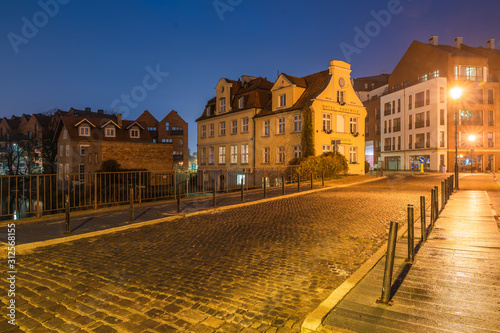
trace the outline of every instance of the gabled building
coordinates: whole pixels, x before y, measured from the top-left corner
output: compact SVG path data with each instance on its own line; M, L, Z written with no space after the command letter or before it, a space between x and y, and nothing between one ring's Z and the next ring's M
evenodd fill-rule
M216 87L217 96L209 101L201 117L197 119L198 125L198 160L200 169L240 168L247 169L269 167L285 168L295 157L302 157L301 139L303 123L303 113L306 107L311 110L315 154L319 155L336 149L347 157L350 173L364 174L364 135L366 111L352 86L350 65L341 61L331 61L328 70L302 77L296 77L282 73L273 84L265 79L245 76L239 82L221 78Z

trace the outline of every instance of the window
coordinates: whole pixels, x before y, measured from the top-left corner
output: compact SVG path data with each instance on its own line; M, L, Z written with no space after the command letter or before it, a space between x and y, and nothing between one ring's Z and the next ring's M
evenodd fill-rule
M115 129L114 127L108 127L106 128L105 129L105 137L114 137L116 136Z
M412 128L412 119L413 119L412 115L409 115L409 121L408 122L410 131Z
M220 113L225 113L226 111L226 105L225 100L226 102L225 98L221 98L220 101Z
M440 109L440 125L445 125L445 111L444 109Z
M393 137L392 140L392 150L395 151L396 150L395 143L395 137Z
M241 147L241 164L248 164L248 144L242 144Z
M356 134L358 131L358 121L357 117L350 117L350 133L352 134Z
M152 132L157 131L157 127L150 126L152 127L147 127L148 131L154 131Z
M173 142L171 138L167 138L165 139L166 138L162 139L162 143L172 144Z
M384 134L388 133L387 132L387 121L384 121Z
M86 126L80 126L79 131L79 135L82 136L90 136L90 127Z
M28 139L32 140L31 139L33 138L33 134L30 130L28 133Z
M81 156L85 156L86 150L88 150L89 146L90 145L80 145L80 154Z
M233 164L237 164L238 162L238 158L237 145L232 145L231 148L231 159L230 163Z
M206 125L202 125L201 128L201 138L206 138Z
M270 120L266 120L264 123L264 136L269 136L270 134Z
M481 67L458 66L457 66L455 66L454 69L455 80L465 80L482 82L483 80L483 68Z
M396 106L395 101L392 101L392 114L394 114L396 110Z
M425 146L425 135L424 133L420 133L415 135L415 148L417 149L426 147Z
M219 136L224 136L226 135L225 126L225 122L220 122L219 125Z
M206 162L206 148L203 148L201 149L200 164L204 165Z
M476 111L462 110L461 112L460 110L460 115L459 122L460 120L460 125L477 126L482 126L483 124L483 111Z
M413 95L409 95L409 100L408 109L411 110L413 106Z
M401 150L401 136L398 136L398 150Z
M412 149L412 142L413 136L411 135L409 135L408 141L409 145L408 148L411 149Z
M66 181L69 177L68 175L69 173L69 164L65 164L65 173L64 171L65 175L65 176Z
M227 147L223 146L220 146L219 149L219 164L223 164L227 163L225 161L225 148Z
M337 93L337 102L343 104L341 103L345 103L345 92L341 90L338 90Z
M440 87L439 89L440 93L440 103L444 103L445 101L445 91L444 87Z
M430 90L426 90L425 95L425 100L426 98L425 105L430 105Z
M245 133L249 132L248 131L248 129L249 119L247 118L243 118L242 121L242 131L240 132Z
M278 134L285 134L285 119L286 118L282 117L278 119Z
M322 149L322 153L324 154L330 152L331 150L331 146L329 145L323 145Z
M390 115L391 115L391 104L392 103L388 102L384 104L384 114L385 116Z
M365 127L365 136L368 137L369 135L369 127L367 124Z
M492 111L488 111L488 126L494 126L494 112Z
M179 145L178 143L179 148L182 148L183 146L183 139L179 139Z
M209 127L209 133L210 137L214 137L214 124L210 124Z
M341 115L337 115L337 132L340 133L344 133L345 131L345 116Z
M397 108L397 112L400 113L401 111L401 99L398 99Z
M302 128L301 117L301 115L295 115L294 118L294 132L301 132Z
M401 129L401 118L395 118L393 121L393 132L399 132Z
M331 129L331 114L329 113L323 113L323 131L330 131Z
M430 125L430 111L427 111L426 114L426 127L429 127Z
M214 147L209 147L209 164L214 164Z
M494 90L490 89L488 91L488 104L494 104Z
M232 123L231 135L232 134L237 134L238 122L237 120L233 120Z
M388 132L391 133L392 129L392 120L389 120L388 123Z
M275 163L285 163L285 147L283 146L279 146L277 149L277 162Z
M244 108L244 98L245 97L241 96L238 101L238 106L240 109Z
M415 114L415 128L420 128L424 127L425 123L425 114L426 113L423 112Z
M439 138L439 145L441 148L445 147L445 133L444 131L440 131Z
M279 106L277 107L285 107L286 105L286 94L281 94L283 95L279 95Z
M421 107L424 106L424 99L425 97L424 92L420 92L415 95L415 108Z
M487 134L488 136L488 147L494 147L494 133L489 133Z
M302 156L301 153L301 146L294 146L294 157L296 158L300 158Z
M85 166L84 164L80 164L79 167L79 171L80 177L79 177L81 181L84 181L85 177Z
M432 72L429 75L429 77L432 78L430 79L435 78L440 76L439 70L436 70Z
M350 159L350 164L354 164L358 162L358 147L354 146L351 146L349 150L350 154L349 153Z
M66 145L66 156L70 156L70 146L68 145Z
M64 148L62 144L60 147L60 156L64 156Z
M430 148L430 132L427 132L426 135L426 148Z
M268 147L264 147L263 150L263 163L268 164L270 163L270 148Z
M419 82L423 82L428 80L428 74L425 74L420 76L419 75L418 80Z
M67 139L67 135L68 133L66 129L65 129L63 133L64 133L63 136L64 139Z
M130 132L130 137L133 138L139 138L139 130L137 129L131 129Z
M166 122L165 125L165 130L168 131L170 130L169 122Z

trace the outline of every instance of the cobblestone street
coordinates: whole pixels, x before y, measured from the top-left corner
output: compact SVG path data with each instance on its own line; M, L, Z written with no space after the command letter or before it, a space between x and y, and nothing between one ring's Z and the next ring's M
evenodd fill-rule
M405 222L407 204L414 204L417 212L420 195L430 196L431 189L447 176L440 174L420 175L392 175L385 179L370 183L297 196L219 212L207 213L174 221L38 249L30 254L17 257L16 306L16 322L20 328L14 328L4 319L0 326L0 331L51 332L173 332L178 331L201 332L298 332L306 315L313 310L338 286L381 246L387 236L389 221ZM7 294L1 293L2 316L6 318ZM2 278L4 290L8 289L6 279Z

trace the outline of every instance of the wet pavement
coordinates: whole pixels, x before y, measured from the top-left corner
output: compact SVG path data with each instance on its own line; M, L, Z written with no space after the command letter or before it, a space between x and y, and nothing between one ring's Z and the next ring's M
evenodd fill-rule
M418 244L418 252L412 265L403 263L407 256L407 239L403 238L397 243L392 292L392 305L386 305L375 302L381 295L385 256L366 276L330 313L323 322L323 332L330 332L340 329L361 332L500 332L500 231L495 210L491 210L499 205L498 195L500 186L490 175L468 175L460 180L460 190L453 195L438 219L425 244Z

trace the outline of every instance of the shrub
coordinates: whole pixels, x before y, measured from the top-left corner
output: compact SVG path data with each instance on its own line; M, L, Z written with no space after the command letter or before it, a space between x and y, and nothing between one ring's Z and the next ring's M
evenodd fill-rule
M121 167L119 163L115 160L107 160L102 162L101 166L99 171L104 172L117 172L121 170Z
M301 165L297 168L297 172L303 177L308 177L311 173L318 174L324 173L326 177L335 177L342 174L346 174L348 170L348 164L346 158L341 154L337 152L331 152L318 156L311 156L303 159Z

